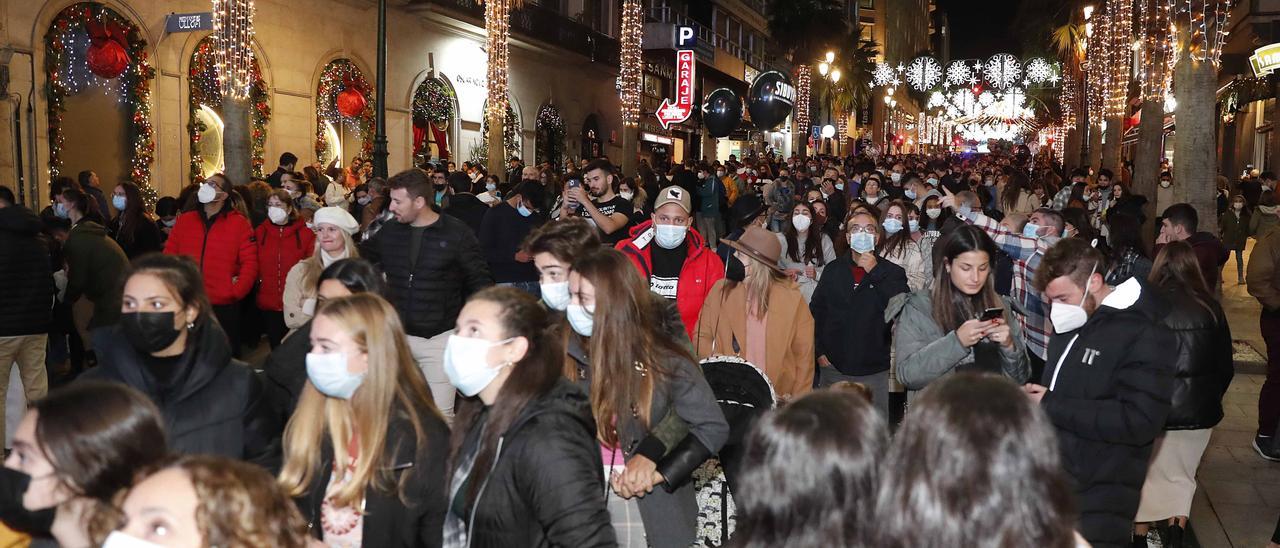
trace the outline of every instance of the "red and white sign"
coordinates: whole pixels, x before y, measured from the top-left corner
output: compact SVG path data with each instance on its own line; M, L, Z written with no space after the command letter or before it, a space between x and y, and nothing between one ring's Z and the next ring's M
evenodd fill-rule
M681 49L676 51L676 86L677 96L675 102L665 98L655 114L664 130L669 129L670 124L683 122L689 119L694 109L694 81L696 66L694 51Z

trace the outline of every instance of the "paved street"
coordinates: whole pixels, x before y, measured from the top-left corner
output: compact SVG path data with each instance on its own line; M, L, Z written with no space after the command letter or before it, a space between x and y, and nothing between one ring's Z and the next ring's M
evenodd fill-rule
M1260 548L1266 546L1280 511L1280 463L1270 463L1260 458L1250 446L1257 424L1257 397L1265 376L1265 349L1258 326L1259 303L1247 294L1245 286L1236 283L1234 256L1224 271L1223 304L1232 328L1233 339L1248 346L1236 345L1236 375L1224 401L1225 418L1216 428L1198 473L1199 486L1192 511L1192 526L1201 546L1208 548Z

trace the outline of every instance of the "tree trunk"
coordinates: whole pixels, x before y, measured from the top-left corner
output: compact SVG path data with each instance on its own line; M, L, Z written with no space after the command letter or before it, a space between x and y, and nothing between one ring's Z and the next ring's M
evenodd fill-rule
M489 114L490 118L488 128L487 169L489 174L496 174L500 176L505 173L506 155L504 136L504 115L500 113L495 115Z
M1095 173L1101 168L1102 158L1102 136L1103 134L1101 125L1097 125L1089 124L1089 130L1087 152L1087 167Z
M1143 238L1149 247L1153 242L1154 236L1153 224L1155 217L1157 190L1162 152L1163 120L1164 116L1162 100L1145 100L1142 105L1137 145L1134 160L1134 175L1132 193L1148 198L1142 210L1147 219L1143 227Z
M223 138L223 150L225 166L224 173L234 185L244 185L249 183L252 171L252 152L249 115L250 105L249 100L239 100L227 97L222 100Z
M1122 172L1122 146L1125 120L1123 116L1113 116L1106 119L1105 143L1102 149L1101 167L1112 171L1114 179L1118 179Z
M1216 201L1216 182L1217 169L1215 127L1215 98L1216 76L1215 67L1211 62L1194 60L1183 46L1174 75L1174 87L1178 106L1176 115L1177 131L1174 156L1173 176L1177 183L1174 194L1204 214L1200 216L1199 230L1217 234ZM1185 36L1185 30L1180 28L1178 33ZM1188 41L1181 39L1182 45Z
M638 165L639 141L638 142L639 128L636 126L628 126L624 125L622 139L623 154L621 160L622 176L634 176L638 177L637 173Z

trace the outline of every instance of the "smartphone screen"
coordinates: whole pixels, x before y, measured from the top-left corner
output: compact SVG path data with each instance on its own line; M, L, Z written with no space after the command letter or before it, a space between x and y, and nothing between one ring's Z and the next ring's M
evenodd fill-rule
M982 313L981 320L984 321L989 321L1002 318L1003 316L1003 308L988 308Z

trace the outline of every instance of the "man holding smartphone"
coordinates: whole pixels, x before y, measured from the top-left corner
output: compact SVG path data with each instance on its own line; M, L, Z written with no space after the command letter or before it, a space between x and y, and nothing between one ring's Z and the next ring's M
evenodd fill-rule
M611 163L603 159L598 159L589 163L583 170L583 178L579 185L570 184L566 185L561 211L561 218L577 215L584 218L599 230L602 242L611 247L627 237L628 233L625 229L633 213L633 207L630 201L616 195L616 177Z

